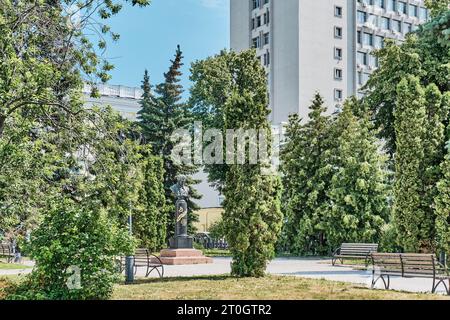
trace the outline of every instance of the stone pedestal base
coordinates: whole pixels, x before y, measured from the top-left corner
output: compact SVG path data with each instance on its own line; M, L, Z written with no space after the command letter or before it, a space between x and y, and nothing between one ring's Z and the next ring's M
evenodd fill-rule
M170 239L169 240L170 248L173 249L193 249L193 238L188 236L177 236Z
M205 264L209 264L213 263L213 258L205 257L201 251L194 249L166 249L161 251L160 256L161 260L164 265L190 265Z

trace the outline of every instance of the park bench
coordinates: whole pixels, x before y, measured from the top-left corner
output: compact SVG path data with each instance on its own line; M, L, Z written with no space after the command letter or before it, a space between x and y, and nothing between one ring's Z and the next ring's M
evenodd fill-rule
M8 263L13 262L14 258L14 253L10 245L5 243L0 243L0 258L6 258L6 260Z
M364 259L366 266L368 266L370 254L378 251L378 244L352 243L343 243L339 248L334 251L332 259L332 265L335 266L337 260L340 260L343 265L345 259Z
M435 293L438 287L442 284L445 288L448 295L450 295L450 275L447 268L440 263L435 254L421 254L379 253L372 253L371 258L373 267L372 288L374 288L379 279L383 281L385 289L389 289L390 285L390 278L394 276L406 278L428 278L433 279L432 286L432 293ZM449 282L447 287L446 283L447 279Z
M147 249L136 249L134 256L134 273L136 274L139 267L146 267L146 272L145 277L148 277L155 269L161 279L164 275L164 266L160 258L155 255L151 254L151 252ZM121 256L120 267L120 273L125 269L125 262L126 258Z

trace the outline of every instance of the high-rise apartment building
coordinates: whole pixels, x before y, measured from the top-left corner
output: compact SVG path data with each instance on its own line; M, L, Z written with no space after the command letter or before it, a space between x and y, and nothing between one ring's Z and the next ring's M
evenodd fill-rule
M384 39L391 38L402 41L407 33L416 29L418 25L428 20L428 13L424 6L424 0L230 0L231 20L231 49L239 51L254 47L261 62L267 69L270 95L271 121L276 125L287 121L289 114L299 113L303 118L307 118L308 108L315 92L319 92L325 99L331 113L340 107L346 97L359 94L359 89L367 80L369 76L378 66L378 62L371 52L383 46Z

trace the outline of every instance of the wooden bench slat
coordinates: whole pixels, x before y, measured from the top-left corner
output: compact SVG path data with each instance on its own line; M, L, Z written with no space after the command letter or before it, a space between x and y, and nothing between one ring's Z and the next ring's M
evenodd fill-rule
M389 289L390 281L388 276L400 276L406 278L430 278L434 279L433 282L432 293L436 292L438 286L442 284L439 280L443 280L450 279L449 271L441 266L436 256L432 254L420 254L398 253L371 253L370 255L373 266L373 273L372 288L380 278L383 279L386 289ZM445 286L448 295L450 295L450 288ZM376 280L375 276L376 272L380 275ZM388 278L386 283L384 276Z
M368 261L367 259L370 253L378 251L378 244L370 243L372 244L366 243L342 243L339 249L333 254L332 262L333 266L337 260L341 260L342 263L344 259L352 258L350 259L366 259L366 265Z

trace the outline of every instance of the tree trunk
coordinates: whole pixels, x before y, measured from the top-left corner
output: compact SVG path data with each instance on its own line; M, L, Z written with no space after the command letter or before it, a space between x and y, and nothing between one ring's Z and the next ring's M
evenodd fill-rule
M4 130L6 120L6 116L2 115L0 115L0 138L2 138Z

